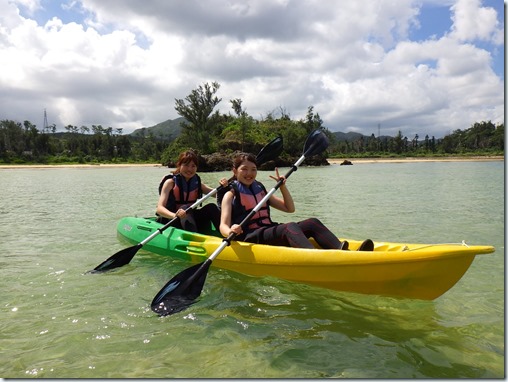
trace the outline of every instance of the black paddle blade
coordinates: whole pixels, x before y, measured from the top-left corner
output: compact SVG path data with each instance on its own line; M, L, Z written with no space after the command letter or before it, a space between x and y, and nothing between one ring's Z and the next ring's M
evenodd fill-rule
M273 140L263 147L256 157L257 164L260 165L269 161L277 158L281 153L283 149L283 140L281 135Z
M174 314L184 310L188 307L196 302L196 300L200 295L207 276L207 272L212 262L207 260L204 262L193 266L184 270L170 280L158 293L154 298L151 304L151 309L160 316L164 316Z
M328 138L324 132L320 130L313 130L307 138L304 147L304 156L307 157L316 155L321 153L328 147L329 143Z
M90 273L98 273L108 271L115 268L123 266L129 263L137 252L142 246L141 244L137 244L137 245L124 249L118 252L90 271Z

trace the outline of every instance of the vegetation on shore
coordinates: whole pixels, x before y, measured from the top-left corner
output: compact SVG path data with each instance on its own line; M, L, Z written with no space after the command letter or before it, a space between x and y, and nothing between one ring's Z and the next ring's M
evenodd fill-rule
M330 137L330 147L314 164L323 163L325 158L389 158L412 157L485 156L504 156L504 124L495 125L489 121L476 122L465 130L457 130L443 138L424 136L405 137L400 130L395 137L337 133L330 132L324 125L318 113L314 113L314 107L309 105L306 117L300 120L292 120L287 112L281 108L258 120L249 115L243 107L241 99L229 100L234 114L220 114L215 108L222 101L216 95L220 85L214 82L201 85L186 97L175 101L175 109L182 118L177 127L160 134L161 128L144 128L129 135L122 135L122 129L105 128L101 125L83 126L79 127L70 125L64 127L67 132L56 132L56 125L46 126L39 130L31 121L18 122L10 120L0 120L0 164L87 164L110 163L152 163L171 164L182 150L193 148L204 158L220 155L227 157L236 151L258 152L261 147L271 139L279 135L284 138L284 151L281 156L281 161L291 163L295 157L299 157L306 138L313 129L321 129Z

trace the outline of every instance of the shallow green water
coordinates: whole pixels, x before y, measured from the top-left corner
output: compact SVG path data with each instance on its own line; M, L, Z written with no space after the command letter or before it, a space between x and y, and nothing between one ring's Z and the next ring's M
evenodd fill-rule
M148 309L152 298L167 280L190 265L140 251L128 266L103 275L84 274L126 245L116 239L116 222L126 215L151 216L155 210L158 183L167 170L162 168L32 169L0 170L0 271L4 286L2 300L0 377L9 378L295 378L299 377L386 378L504 378L504 162L437 162L433 163L363 164L298 169L288 181L298 209L294 215L275 214L278 222L317 216L341 237L407 242L488 244L496 246L496 253L477 257L464 277L446 294L432 302L337 292L271 278L257 278L213 268L209 272L200 302L178 315L159 318ZM225 173L201 174L204 181L212 185ZM259 179L270 185L269 172L262 172Z

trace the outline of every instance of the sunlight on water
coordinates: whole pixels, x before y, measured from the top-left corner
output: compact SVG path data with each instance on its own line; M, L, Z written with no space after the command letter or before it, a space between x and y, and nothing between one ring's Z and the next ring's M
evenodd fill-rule
M93 275L85 273L125 246L116 237L116 222L125 215L153 216L157 199L157 185L167 169L153 168L0 170L0 211L2 215L0 272L4 281L3 318L0 324L3 353L0 377L11 378L504 378L504 205L503 162L428 163L335 165L322 168L299 168L287 182L298 209L292 216L274 212L275 219L282 222L317 216L340 237L404 242L489 244L497 247L494 254L477 256L467 274L449 291L434 302L342 293L268 277L252 277L211 267L199 301L183 312L160 318L150 310L151 299L170 278L191 265L140 250L129 265L105 274ZM202 174L202 180L215 188L218 179L231 173ZM268 188L273 185L268 172L258 174Z

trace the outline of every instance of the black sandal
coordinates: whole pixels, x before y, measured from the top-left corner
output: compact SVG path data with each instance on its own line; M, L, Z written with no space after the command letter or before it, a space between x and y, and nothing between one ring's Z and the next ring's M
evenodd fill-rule
M359 251L373 251L374 249L374 244L372 240L370 239L365 239L367 240L363 241L358 250Z

